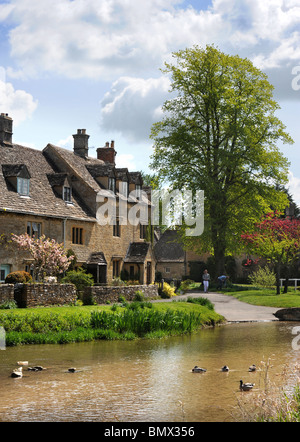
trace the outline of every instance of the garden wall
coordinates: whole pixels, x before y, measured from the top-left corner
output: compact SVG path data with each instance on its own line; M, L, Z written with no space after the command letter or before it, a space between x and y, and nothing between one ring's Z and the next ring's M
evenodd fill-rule
M27 307L45 306L56 305L61 305L74 304L77 299L76 287L72 284L53 284L47 283L45 284L20 284L19 288L15 286L15 299L17 303L18 307L26 308Z
M7 301L15 300L14 299L14 285L12 284L1 284L0 287L0 305Z
M153 298L158 296L158 289L156 285L138 285L134 286L100 286L86 287L83 296L83 302L86 304L91 304L93 301L97 304L104 304L108 302L108 301L112 303L118 302L120 296L122 296L128 301L132 301L137 291L141 291L144 295L145 299Z

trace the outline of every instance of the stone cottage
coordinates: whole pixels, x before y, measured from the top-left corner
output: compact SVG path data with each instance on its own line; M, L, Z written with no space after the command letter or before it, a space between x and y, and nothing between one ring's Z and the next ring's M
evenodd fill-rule
M21 252L10 239L12 233L19 234L27 233L35 238L44 235L64 244L66 250L71 249L76 255L78 265L86 265L88 271L92 273L96 282L109 283L114 278L120 276L122 269L130 275L137 275L141 284L148 284L154 281L155 271L155 260L151 244L146 242L145 235L147 219L133 224L126 220L127 212L137 204L142 204L149 213L151 204L142 191L143 182L140 172L131 172L124 168L117 168L115 162L116 151L113 141L97 149L97 159L89 156L88 135L85 129L78 129L74 136L74 147L73 151L49 144L42 150L33 149L12 143L13 121L7 114L0 114L0 281L4 281L7 274L12 271L23 270L31 271L31 259L27 252ZM116 207L112 217L108 211L106 224L100 223L98 217L99 210L111 199ZM131 197L132 190L136 190L136 197Z

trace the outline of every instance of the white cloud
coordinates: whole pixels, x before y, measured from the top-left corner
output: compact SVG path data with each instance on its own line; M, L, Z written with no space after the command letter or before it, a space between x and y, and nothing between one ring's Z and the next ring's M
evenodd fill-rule
M73 148L74 143L74 139L72 135L71 135L64 139L60 140L55 144L58 146L67 149L72 150Z
M300 207L300 178L296 177L290 170L289 175L288 189L293 198L294 202Z
M9 35L12 56L27 73L32 74L41 71L52 71L72 77L95 77L116 78L120 75L131 75L149 69L158 69L171 51L197 43L205 44L224 34L224 27L220 16L209 10L197 11L192 8L175 7L183 2L179 0L152 0L147 2L138 0L45 0L33 3L29 0L10 0L10 7L6 7L5 13L0 14L0 20L10 22L12 26Z
M137 141L149 138L151 125L161 117L161 106L167 97L170 84L169 79L164 77L147 79L127 77L123 77L114 82L110 91L106 93L102 102L101 121L101 125L104 130L122 132L130 141Z
M111 81L121 76L151 76L153 71L157 72L173 51L197 44L201 46L214 43L227 52L239 52L243 57L243 50L261 68L281 68L300 59L300 35L299 31L300 13L299 0L270 0L263 2L259 0L213 0L211 6L203 10L196 10L196 7L187 6L183 0L45 0L33 3L32 0L10 0L0 9L0 20L10 25L9 37L12 59L18 64L9 70L12 79L38 75L42 72L52 72L72 78L99 78Z
M5 81L5 76L3 73L3 69L1 69L0 82L0 98L1 112L7 113L12 116L14 120L14 124L17 125L28 118L30 118L37 107L37 102L32 95L23 90L15 90L13 85Z
M136 170L137 166L136 168L135 158L134 155L130 154L122 154L118 155L117 153L116 158L116 166L119 168L128 168L130 171L135 170Z

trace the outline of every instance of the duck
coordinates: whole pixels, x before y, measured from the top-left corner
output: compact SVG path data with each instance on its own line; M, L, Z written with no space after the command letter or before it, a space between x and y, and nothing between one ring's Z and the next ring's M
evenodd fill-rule
M28 365L28 361L19 361L18 360L17 365L22 366L27 366Z
M229 367L226 365L224 365L221 369L222 372L228 372L229 371Z
M72 367L73 368L69 368L68 371L69 372L74 373L76 370L76 368Z
M251 372L257 371L256 370L256 366L257 365L253 364L249 367L248 371Z
M242 379L241 381L240 379L240 390L243 391L247 391L251 390L254 386L256 384L250 383L243 383Z
M206 372L207 370L203 368L197 366L193 366L195 367L192 369L192 372Z
M21 367L14 369L11 374L11 377L16 378L21 378L23 376L23 372L22 371L23 367L21 365Z

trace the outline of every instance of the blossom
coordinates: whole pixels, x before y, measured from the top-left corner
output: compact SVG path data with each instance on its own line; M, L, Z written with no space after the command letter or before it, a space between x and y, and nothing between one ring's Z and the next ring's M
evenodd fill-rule
M73 258L73 256L67 257L66 253L62 244L57 243L54 239L50 239L43 235L39 238L30 237L27 233L22 235L12 235L12 240L16 242L19 246L21 248L29 251L33 259L33 263L34 269L38 277L42 277L43 281L46 276L54 276L64 272L68 269Z

